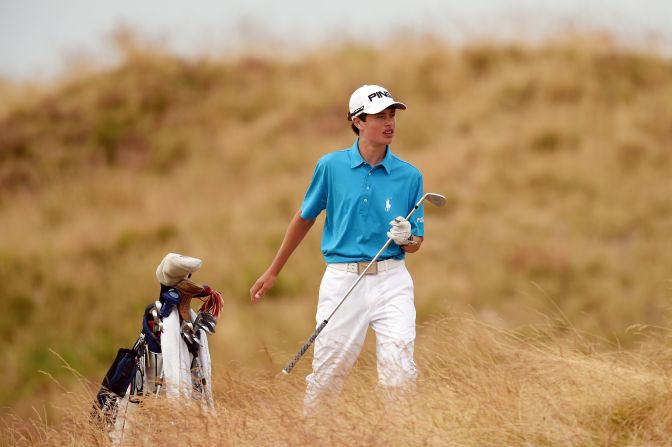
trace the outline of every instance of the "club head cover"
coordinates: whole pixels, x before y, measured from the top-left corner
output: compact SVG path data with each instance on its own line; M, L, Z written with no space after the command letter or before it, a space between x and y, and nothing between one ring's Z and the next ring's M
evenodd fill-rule
M168 253L163 259L156 269L156 276L160 284L167 286L173 286L182 280L187 278L194 272L200 269L202 265L202 260L195 258L174 253Z

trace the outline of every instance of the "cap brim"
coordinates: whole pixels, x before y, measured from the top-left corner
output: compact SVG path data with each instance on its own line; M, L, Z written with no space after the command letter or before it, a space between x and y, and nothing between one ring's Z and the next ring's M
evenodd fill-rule
M378 113L392 106L399 109L405 110L408 107L404 103L398 102L391 100L387 101L380 101L373 104L367 108L364 109L361 113L369 114L373 114Z

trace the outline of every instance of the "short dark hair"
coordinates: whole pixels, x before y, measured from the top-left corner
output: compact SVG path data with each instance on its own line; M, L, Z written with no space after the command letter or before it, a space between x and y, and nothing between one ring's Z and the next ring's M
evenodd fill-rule
M352 118L353 122L351 123L351 127L355 134L358 135L359 135L359 129L355 126L354 121L355 117ZM363 113L357 116L359 117L361 121L366 121L366 117L368 115Z

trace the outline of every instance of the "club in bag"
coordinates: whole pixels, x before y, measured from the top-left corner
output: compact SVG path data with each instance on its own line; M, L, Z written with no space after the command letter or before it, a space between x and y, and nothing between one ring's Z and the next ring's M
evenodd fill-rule
M209 335L215 334L216 321L215 317L210 314L206 312L199 312L193 324L196 330L201 329L205 331Z
M195 332L193 323L186 320L182 322L181 329L181 334L184 339L190 344L194 344L195 343L201 346L203 346L198 336Z
M385 251L392 241L389 237L386 242L361 273L336 306L323 322L319 325L315 331L292 359L282 371L282 372L288 375L325 327L329 321L369 269L381 254ZM438 207L444 206L446 202L446 197L440 194L434 193L425 193L415 205L406 217L407 221L425 200Z

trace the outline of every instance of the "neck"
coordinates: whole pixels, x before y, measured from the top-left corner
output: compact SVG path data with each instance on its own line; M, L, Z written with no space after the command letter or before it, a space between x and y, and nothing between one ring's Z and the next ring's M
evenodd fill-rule
M360 138L358 145L360 154L365 161L372 167L378 165L384 158L386 154L387 144L376 144L369 141L365 139L364 140Z

